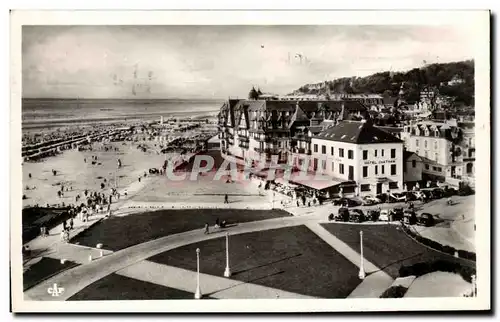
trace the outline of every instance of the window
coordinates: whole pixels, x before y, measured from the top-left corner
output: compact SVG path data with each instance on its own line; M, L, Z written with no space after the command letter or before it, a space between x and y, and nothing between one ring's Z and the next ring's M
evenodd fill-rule
M344 164L339 164L339 172L340 174L344 174Z
M377 149L375 149L374 152L374 156L377 157Z
M326 154L326 146L324 145L322 145L322 154Z
M316 144L314 144L314 152L318 152L318 145Z
M381 149L381 156L384 157L384 149Z
M334 162L332 162L331 166L332 164L332 172L334 172Z
M427 148L427 140L424 140L424 148Z
M334 147L331 147L331 154L333 157L334 153Z
M391 158L396 158L396 149L391 149Z
M383 165L381 165L381 174L384 174L385 172L385 166Z
M363 160L367 160L368 158L368 151L367 150L363 150Z
M425 164L425 169L428 170L429 170L429 164Z
M391 166L391 175L396 175L396 165L394 164L392 165Z
M415 168L416 166L416 160L412 160L412 167Z
M353 150L348 150L348 159L353 159Z
M389 182L389 189L398 189L398 182Z
M415 140L416 146L417 148L419 145L419 140L417 139Z
M370 191L370 184L362 184L361 187L361 191Z
M433 172L434 171L437 171L437 167L432 167Z
M378 166L376 165L374 166L375 170L375 175L378 175Z
M343 148L339 148L339 157L343 158L344 156L344 149Z
M363 176L364 178L368 176L368 166L363 166Z

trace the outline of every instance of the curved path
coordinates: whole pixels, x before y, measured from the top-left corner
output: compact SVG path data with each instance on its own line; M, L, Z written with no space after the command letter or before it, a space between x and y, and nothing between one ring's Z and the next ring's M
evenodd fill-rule
M89 285L110 274L123 270L160 253L186 245L224 236L225 232L228 231L232 234L239 234L257 231L304 225L308 227L340 253L357 266L359 266L360 255L332 235L325 235L318 223L322 221L317 214L272 219L238 224L228 230L220 230L207 235L200 229L172 235L143 243L112 253L88 263L81 265L44 281L24 293L25 300L62 301L66 300ZM381 293L393 282L390 277L371 263L365 260L365 266L367 274L377 271L377 273L368 276L353 292L352 297L377 297L377 293ZM65 289L60 297L52 297L47 290L55 283Z
M205 240L217 238L223 236L224 231L221 231L207 235L203 234L204 229L200 229L178 234L167 236L130 247L110 254L86 264L79 266L46 280L25 292L24 295L26 300L42 300L57 301L66 300L76 293L92 283L110 274L155 255L175 248ZM231 234L240 234L255 231L302 225L312 220L317 220L315 217L305 216L303 217L291 217L272 219L255 222L244 223L230 229ZM52 297L47 291L55 282L65 289L62 295L58 297Z

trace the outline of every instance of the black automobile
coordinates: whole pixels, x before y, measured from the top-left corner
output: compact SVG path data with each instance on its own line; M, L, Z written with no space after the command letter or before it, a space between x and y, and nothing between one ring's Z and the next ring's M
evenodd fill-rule
M419 215L417 215L417 224L429 227L434 225L434 217L429 213L423 213Z
M349 214L349 221L352 222L360 223L365 221L365 219L364 215L362 211L358 209L353 209Z
M435 199L439 199L444 197L445 195L444 190L439 188L436 188L432 190L432 193Z
M388 196L386 193L383 193L376 195L376 198L380 200L383 203L387 202Z
M444 195L445 197L449 197L452 196L457 195L458 191L456 189L448 187L446 187L442 190L444 191Z
M338 205L342 206L353 207L357 206L358 204L355 200L348 198L342 198L334 200L334 205Z
M368 210L367 213L368 219L374 222L378 221L380 215L380 211L376 210Z

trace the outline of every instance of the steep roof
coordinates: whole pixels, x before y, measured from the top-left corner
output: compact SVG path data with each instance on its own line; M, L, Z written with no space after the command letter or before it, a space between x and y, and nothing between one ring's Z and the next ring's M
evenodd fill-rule
M423 159L415 153L410 151L404 150L403 153L403 160L405 160L405 161L412 157L417 159L421 161Z
M360 144L389 143L401 143L401 140L389 133L374 126L369 122L343 121L337 125L327 129L315 136L315 138L320 139L340 142Z

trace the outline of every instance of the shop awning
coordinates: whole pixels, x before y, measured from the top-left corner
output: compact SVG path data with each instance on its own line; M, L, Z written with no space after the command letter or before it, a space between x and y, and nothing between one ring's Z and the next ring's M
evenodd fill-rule
M289 182L312 188L316 190L321 190L335 186L342 185L346 183L346 181L338 178L336 178L322 174L308 173L306 175L302 174L302 176L299 172L291 175Z

